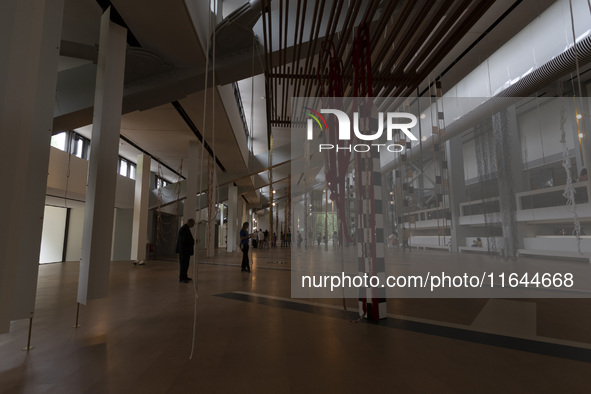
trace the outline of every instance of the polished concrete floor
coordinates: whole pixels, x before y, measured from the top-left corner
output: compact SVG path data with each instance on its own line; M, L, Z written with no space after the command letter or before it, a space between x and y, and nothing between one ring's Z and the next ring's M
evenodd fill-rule
M144 266L135 266L129 262L112 262L110 298L91 301L80 309L80 327L75 328L78 263L57 263L40 266L36 313L33 323L31 343L35 348L27 352L20 349L26 345L29 324L27 320L12 322L11 333L0 335L0 393L288 393L419 392L589 392L591 384L591 301L586 299L539 300L475 299L406 299L388 300L388 318L378 323L350 323L356 316L357 300L347 300L348 317L340 299L290 299L290 257L289 248L253 251L253 271L249 274L240 271L240 253L219 252L214 258L199 257L196 303L194 285L178 283L178 264L174 261L150 261ZM415 251L400 257L409 261L434 258L440 251ZM194 352L191 358L195 309ZM465 260L475 256L462 255Z

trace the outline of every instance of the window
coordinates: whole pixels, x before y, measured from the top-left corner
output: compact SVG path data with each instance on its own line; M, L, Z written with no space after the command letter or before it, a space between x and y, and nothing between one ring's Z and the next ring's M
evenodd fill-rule
M135 180L136 174L136 165L133 163L124 158L120 157L119 156L118 167L118 171L119 175L123 176L128 177Z
M63 151L67 151L66 150L67 132L62 132L60 133L52 136L51 139L51 146L52 146Z
M120 158L119 161L119 174L123 176L127 177L128 173L128 164L127 160Z
M156 188L158 189L166 187L168 185L167 181L160 177L156 176Z
M80 158L84 159L88 159L89 157L88 153L90 144L90 140L89 140L82 136L72 131L71 134L70 153Z
M85 157L84 142L83 138L75 134L73 139L72 146L72 154L80 158L84 158Z

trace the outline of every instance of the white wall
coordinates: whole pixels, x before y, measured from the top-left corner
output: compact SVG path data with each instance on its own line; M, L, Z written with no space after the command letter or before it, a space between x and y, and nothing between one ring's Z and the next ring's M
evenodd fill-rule
M66 217L67 211L65 208L49 206L45 206L44 214L42 236L39 262L42 263L61 262L62 260L64 237L65 233Z
M572 114L569 102L573 100L565 97L562 101L555 99L537 104L532 110L518 116L518 125L521 137L522 153L522 163L531 163L537 161L541 164L540 159L547 158L552 155L562 154L563 149L561 139L560 123L561 113L561 107L564 110L566 119L564 126L566 137L566 144L569 150L574 148L573 126L574 111Z
M71 199L85 201L86 191L88 167L88 161L69 154L53 147L51 147L48 175L47 194L62 197L65 195L67 186L67 197ZM135 180L118 175L117 179L115 207L120 208L133 208L135 188Z
M70 208L68 236L66 255L66 261L79 261L81 258L81 251L84 216L84 209L80 208Z
M462 144L463 157L464 169L464 179L466 180L473 179L478 177L478 170L476 156L476 148L475 141L476 140L472 139Z
M51 146L47 185L47 194L63 197L67 187L67 194L69 198L80 200L84 200L86 191L88 166L88 161L69 154Z
M528 110L518 114L517 120L521 146L522 163L529 168L561 160L562 150L560 125L561 109L565 110L566 121L564 125L567 148L571 151L575 148L574 133L574 114L567 98L562 102L554 98L550 100L541 100ZM476 155L475 139L471 139L463 143L463 156L465 180L478 178L478 169Z
M130 260L131 256L131 245L133 221L133 209L128 209L116 208L115 211L112 250L112 261L125 260Z
M66 197L73 200L80 201L76 208L71 208L66 255L66 261L79 261L81 257L82 238L84 215L83 202L85 202L88 166L88 161L69 154L58 149L51 147L48 175L47 194L51 196ZM133 207L135 188L135 180L118 175L117 180L115 203L114 239L112 253L113 260L130 260L133 214ZM41 262L50 262L61 261L65 228L66 208L55 208L63 210L63 224L55 218L54 210L51 211L44 221L44 231L41 254ZM46 205L46 213L48 208L54 208ZM46 232L46 222L48 227Z

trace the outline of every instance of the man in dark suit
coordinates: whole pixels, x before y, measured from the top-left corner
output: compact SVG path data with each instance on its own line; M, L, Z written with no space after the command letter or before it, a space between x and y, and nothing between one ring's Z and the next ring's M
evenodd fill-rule
M190 261L190 257L194 254L194 247L195 241L190 229L195 225L195 220L191 218L180 228L178 238L176 251L179 255L180 268L179 281L181 283L189 283L192 279L187 276Z

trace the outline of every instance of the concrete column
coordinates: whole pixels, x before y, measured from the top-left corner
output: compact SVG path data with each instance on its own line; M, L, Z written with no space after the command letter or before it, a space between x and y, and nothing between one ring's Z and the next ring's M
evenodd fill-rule
M528 174L523 171L522 146L519 136L519 129L516 110L515 106L511 106L505 111L506 115L508 135L510 136L510 155L511 159L510 166L510 171L512 175L513 185L513 200L516 208L517 202L515 195L517 193L530 190L530 180ZM517 245L518 248L524 248L523 238L527 237L534 237L536 234L535 226L522 222L515 222L516 229Z
M88 300L107 297L109 277L116 184L123 90L127 30L110 21L110 8L102 15L101 24L93 122L85 212L85 216L78 290L78 302L85 305Z
M140 154L137 158L135 188L132 235L131 259L141 264L146 260L146 249L148 229L147 226L148 222L149 200L149 192L150 172L151 158L144 154Z
M503 257L516 257L518 248L515 191L515 181L521 178L521 168L516 173L514 167L517 158L521 157L521 150L516 138L511 138L511 131L516 132L514 121L514 110L505 109L493 115L492 123L496 157L498 186L499 184L500 217L502 229L503 239L499 252ZM520 156L514 156L518 151ZM515 145L519 148L516 152Z
M232 252L236 250L237 238L236 226L237 218L237 210L238 206L237 201L237 187L233 185L228 185L228 203L227 226L227 252Z
M0 195L0 205L6 209L0 232L0 333L8 333L11 320L34 317L36 289L49 156L63 10L64 0L49 1L37 0L3 0L0 15L0 95L0 161L0 175L6 187Z
M470 236L470 230L465 226L460 226L460 219L461 213L460 204L467 200L464 169L463 156L462 136L460 135L451 139L446 142L446 154L448 162L449 193L451 217L451 247L453 252L458 252L459 246L464 246L465 238Z
M243 223L247 221L249 221L249 219L247 211L247 205L245 201L241 200L239 200L239 203L241 207L242 217L241 222L240 220L239 227L241 228Z

